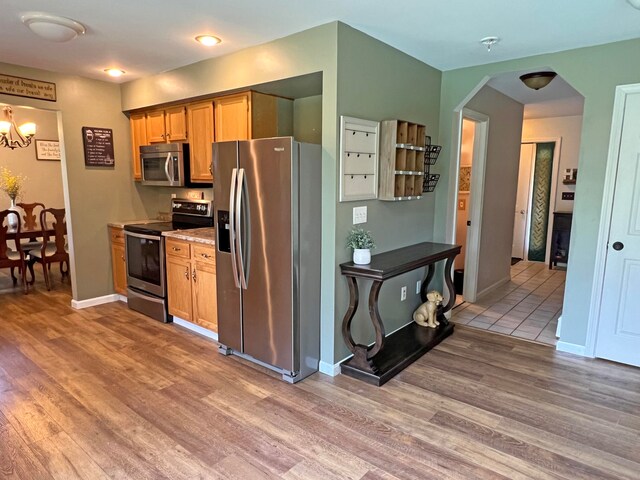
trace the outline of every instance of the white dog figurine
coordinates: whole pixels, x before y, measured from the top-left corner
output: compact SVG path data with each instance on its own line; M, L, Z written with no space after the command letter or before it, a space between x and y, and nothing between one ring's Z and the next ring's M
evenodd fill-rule
M428 293L427 296L428 301L419 306L413 315L413 319L418 325L435 328L440 324L436 319L437 306L441 304L443 297L438 291L433 290Z

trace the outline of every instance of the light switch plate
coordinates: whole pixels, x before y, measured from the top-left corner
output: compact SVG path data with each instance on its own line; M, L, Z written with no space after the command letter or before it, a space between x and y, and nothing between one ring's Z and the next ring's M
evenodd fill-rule
M354 225L364 223L368 222L367 221L367 209L366 205L361 207L354 207L353 210L353 223Z

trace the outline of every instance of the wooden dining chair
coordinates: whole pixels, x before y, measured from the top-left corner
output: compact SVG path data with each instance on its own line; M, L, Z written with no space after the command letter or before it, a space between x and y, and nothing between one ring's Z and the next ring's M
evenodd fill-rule
M39 207L42 211L46 208L44 204L37 202L33 203L17 203L17 206L21 208L24 212L22 219L24 220L23 229L26 230L40 230L38 223L38 217L34 211ZM38 249L39 251L42 247L42 241L37 240L37 236L21 241L22 250L27 254L32 250Z
M42 247L39 251L35 250L29 251L33 262L29 262L29 267L32 271L32 266L35 261L42 265L47 289L51 290L50 273L50 267L52 263L59 263L62 276L68 275L69 267L69 258L68 247L66 243L66 237L67 231L65 213L65 209L46 208L40 212L40 223L43 241ZM48 223L47 218L52 216L52 228L55 232L52 238L48 232ZM62 267L66 264L66 270Z
M21 230L21 222L19 214L11 210L0 211L0 268L11 268L11 275L14 286L18 283L14 273L16 266L19 270L25 295L28 293L28 286L26 280L26 267L25 256L18 240ZM5 224L5 220L10 215L15 215L17 218L17 224L16 229L9 231L8 220ZM9 237L16 238L16 250L12 250L8 245Z

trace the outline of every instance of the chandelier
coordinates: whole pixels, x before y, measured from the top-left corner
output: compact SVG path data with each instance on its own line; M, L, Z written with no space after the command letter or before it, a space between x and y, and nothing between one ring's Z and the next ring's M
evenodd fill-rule
M18 127L13 119L13 112L11 106L5 106L3 109L3 113L2 120L0 120L0 145L11 149L22 148L29 146L33 137L36 132L36 124L32 122L25 123Z

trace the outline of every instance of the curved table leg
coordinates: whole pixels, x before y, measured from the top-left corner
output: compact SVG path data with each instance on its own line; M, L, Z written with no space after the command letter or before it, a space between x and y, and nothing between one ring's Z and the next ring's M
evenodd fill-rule
M442 314L443 314L451 310L455 304L456 297L454 285L452 275L452 270L454 259L454 257L449 257L446 261L444 269L444 277L445 283L448 289L449 297L448 303L444 306L442 310ZM446 326L449 322L443 315L443 319Z
M347 280L349 288L350 298L349 306L344 316L342 324L342 333L343 339L349 350L355 354L356 345L351 334L351 324L359 303L359 293L357 281L354 277L347 276Z
M420 293L422 302L426 302L427 298L428 288L430 283L433 278L435 271L434 263L427 266L427 273L425 279L423 280Z
M375 332L376 339L374 345L370 347L365 345L356 344L351 334L351 324L357 310L359 303L359 292L356 277L347 277L350 294L350 303L343 319L342 328L342 334L345 343L354 356L348 363L353 366L371 373L376 373L377 369L373 365L371 360L383 347L385 335L385 329L379 314L378 307L378 300L379 292L382 282L374 281L372 285L369 297L369 311L371 319Z

